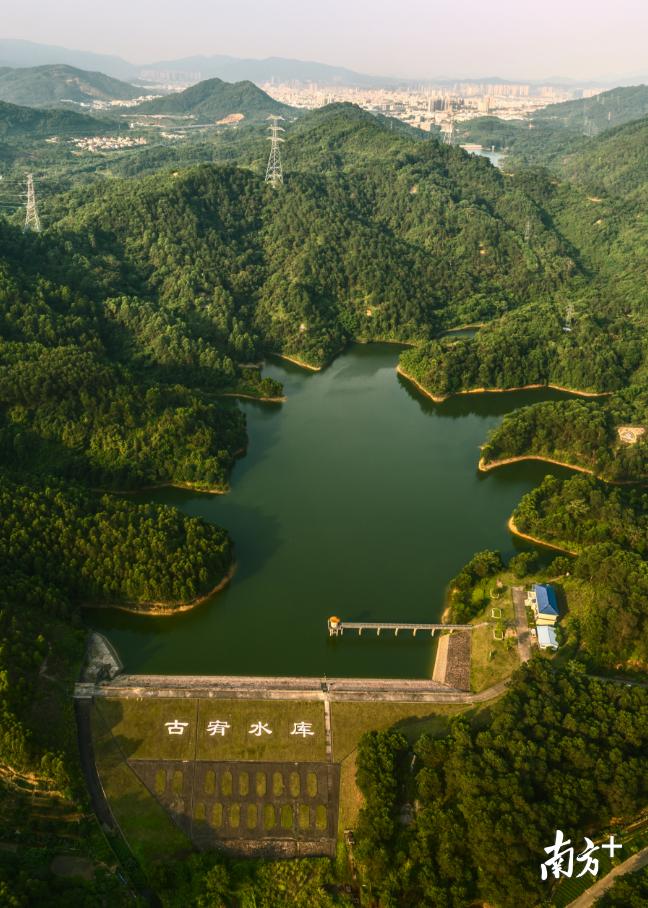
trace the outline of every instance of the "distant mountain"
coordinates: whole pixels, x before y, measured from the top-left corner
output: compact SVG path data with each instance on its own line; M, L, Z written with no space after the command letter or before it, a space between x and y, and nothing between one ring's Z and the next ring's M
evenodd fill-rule
M60 106L64 101L81 102L119 100L127 100L141 96L143 90L99 72L89 72L61 64L52 64L38 67L11 69L0 71L0 100L15 104L36 107L47 107Z
M273 114L286 116L300 113L296 109L275 100L251 82L247 81L234 83L229 83L215 78L198 83L181 92L140 104L134 110L139 113L152 114L183 115L191 114L207 120L219 120L231 114L242 113L247 120L258 120Z
M273 57L262 59L244 59L223 55L195 56L174 60L160 61L142 66L139 72L140 78L154 80L161 78L170 81L175 77L179 80L207 79L215 77L232 82L249 80L258 83L273 81L286 82L290 81L311 82L327 85L338 85L368 87L396 84L407 81L388 77L371 76L340 67L315 62Z
M239 58L222 54L195 56L143 64L133 64L117 56L101 54L13 39L0 39L0 67L32 67L46 64L59 63L82 69L102 72L115 78L130 81L138 79L175 82L196 82L216 77L231 82L250 80L258 83L272 80L314 82L327 85L345 84L350 86L367 87L401 83L407 80L361 74L342 67L313 62L274 57L260 60Z
M16 39L0 39L0 67L31 67L59 63L82 69L101 72L118 79L129 80L135 79L140 68L117 56L100 54Z
M90 116L70 110L38 110L28 107L23 107L0 101L0 140L4 141L21 138L26 136L40 138L55 136L83 136L101 134L116 128L116 124L106 120L100 121Z
M548 121L556 125L563 125L579 131L587 135L593 135L642 117L648 114L648 85L643 85L615 88L586 99L580 99L547 106L534 114L534 120Z

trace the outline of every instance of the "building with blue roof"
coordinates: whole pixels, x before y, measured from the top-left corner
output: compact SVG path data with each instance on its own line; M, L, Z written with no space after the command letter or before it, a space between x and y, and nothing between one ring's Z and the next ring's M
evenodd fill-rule
M559 617L559 612L555 590L551 584L534 584L531 590L527 593L526 604L533 610L535 619L536 625L554 625Z

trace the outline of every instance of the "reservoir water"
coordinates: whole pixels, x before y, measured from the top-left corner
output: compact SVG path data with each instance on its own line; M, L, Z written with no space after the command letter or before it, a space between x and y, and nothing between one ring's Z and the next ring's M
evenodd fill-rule
M311 373L283 360L268 364L263 373L283 381L288 402L278 405L244 401L249 437L248 453L236 463L228 495L211 495L168 489L149 497L227 527L236 545L237 572L230 586L207 603L178 616L154 618L110 610L89 610L86 621L113 641L128 671L154 673L315 675L320 676L423 677L431 673L435 645L430 637L366 633L329 639L325 621L333 614L346 620L437 621L443 613L446 584L478 549L499 549L506 558L525 546L508 533L506 521L519 499L547 474L566 475L567 471L538 462L519 463L485 474L478 473L479 446L505 413L524 404L566 396L550 390L460 396L436 405L395 373L400 347L379 344L352 346L321 373Z

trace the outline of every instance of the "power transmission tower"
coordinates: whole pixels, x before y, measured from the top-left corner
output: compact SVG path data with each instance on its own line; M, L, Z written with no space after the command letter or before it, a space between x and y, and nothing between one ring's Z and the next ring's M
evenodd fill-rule
M530 218L527 218L525 226L524 239L527 244L529 243L532 235L532 223Z
M272 122L269 127L270 133L269 139L271 143L271 148L266 171L265 182L270 184L274 189L283 184L283 178L282 165L279 144L285 140L279 136L279 131L285 131L278 124L278 120L283 120L283 117L272 115L267 118Z
M41 232L41 224L37 208L36 197L33 178L33 174L27 174L27 192L26 215L24 230L26 232L30 230L37 232Z
M575 310L573 304L569 302L566 312L565 323L563 327L563 331L567 332L571 332L573 319L575 314Z
M454 116L454 112L452 112L450 118L450 129L444 132L444 143L450 145L455 145L457 140L457 133L455 121Z

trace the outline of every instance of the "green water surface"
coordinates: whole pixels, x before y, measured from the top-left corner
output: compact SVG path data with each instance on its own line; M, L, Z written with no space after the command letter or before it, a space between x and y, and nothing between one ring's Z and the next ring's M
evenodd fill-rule
M447 582L478 549L497 548L507 557L526 545L512 538L505 523L519 499L547 474L564 475L567 471L538 462L514 464L486 474L478 473L479 446L504 413L525 404L566 396L552 390L459 396L437 406L396 374L397 345L353 345L321 373L310 373L284 361L270 363L263 372L283 382L288 401L280 405L244 402L249 434L249 451L234 467L230 494L219 496L167 489L153 498L227 527L235 543L238 568L230 587L193 611L158 619L105 609L88 612L88 623L111 638L129 671L152 673L316 675L321 676L423 677L431 673L434 646L429 637L367 633L328 639L326 617L335 614L344 619L435 622L441 616Z

